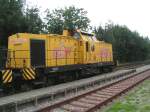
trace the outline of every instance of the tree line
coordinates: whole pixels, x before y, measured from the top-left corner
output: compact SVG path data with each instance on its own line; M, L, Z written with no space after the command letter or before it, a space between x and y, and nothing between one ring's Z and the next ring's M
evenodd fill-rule
M128 62L141 61L146 60L150 58L150 41L148 37L139 36L141 35L139 33L135 31L131 31L127 26L115 25L112 23L107 23L104 28L100 25L100 26L94 29L94 31L96 35L99 40L103 40L107 42L112 43L113 47L113 51L114 59L119 61L120 62L125 63L123 62Z
M148 37L146 37L140 36L138 32L134 32L130 30L127 26L115 25L113 23L109 23L109 21L103 28L100 24L98 27L91 27L90 24L90 20L87 16L87 11L82 8L77 8L73 6L57 9L52 10L48 10L48 9L45 11L46 15L44 18L41 18L39 8L35 7L30 7L30 8L25 4L25 0L0 0L0 46L7 46L8 37L13 34L20 32L25 33L23 32L30 33L46 33L44 34L52 33L61 34L64 28L65 29L71 30L78 29L85 30L85 31L90 29L91 30L95 33L97 38L100 40L106 41L107 42L112 43L113 47L114 59L123 62L139 61L148 59L150 56L150 41Z

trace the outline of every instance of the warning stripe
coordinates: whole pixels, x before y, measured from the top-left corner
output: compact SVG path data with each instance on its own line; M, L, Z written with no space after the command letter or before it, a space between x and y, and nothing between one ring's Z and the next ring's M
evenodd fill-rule
M3 82L6 83L8 82L11 77L12 76L8 74L6 78L5 78Z
M2 75L3 83L8 83L12 82L12 70L3 70L2 73L3 77Z
M24 68L23 71L23 78L26 80L30 80L35 79L36 74L35 73L31 68Z
M3 75L3 83L7 83L9 80L11 76L11 70L6 70Z
M9 83L12 82L12 77L10 77L10 79L8 81Z
M12 80L12 70L10 70L9 75L9 77L7 76L6 80L9 84Z
M35 76L35 72L33 70L28 68L28 70L31 74Z
M32 78L24 69L23 72L25 76L27 79L27 80L31 80Z
M34 75L26 69L25 72L33 79L34 79Z
M5 79L8 74L9 71L10 73L10 70L3 70L2 75L3 73L3 79Z
M27 76L26 78L25 74L23 74L23 78L26 80L27 80Z

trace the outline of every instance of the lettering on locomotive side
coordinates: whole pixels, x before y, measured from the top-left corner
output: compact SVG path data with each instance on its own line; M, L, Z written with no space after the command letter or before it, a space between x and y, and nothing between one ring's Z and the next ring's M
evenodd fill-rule
M71 52L71 48L70 47L66 47L64 48L55 48L53 52L53 57L56 58L66 58Z
M98 57L99 57L106 58L104 57L110 58L111 57L111 53L108 48L101 48L99 52Z
M27 39L25 38L12 38L14 39L10 39L10 43L15 44L21 44L27 42Z
M65 44L61 42L59 47L55 48L54 47L53 54L54 59L55 58L59 58L57 59L62 58L67 58L69 55L69 53L70 55L72 51L70 50L73 50L73 47L67 47L64 45Z

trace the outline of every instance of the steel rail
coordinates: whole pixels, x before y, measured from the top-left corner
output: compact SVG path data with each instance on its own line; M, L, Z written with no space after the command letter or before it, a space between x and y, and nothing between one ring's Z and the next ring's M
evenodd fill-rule
M50 111L56 112L53 110L58 109L66 110L72 112L90 112L94 111L104 105L111 101L122 94L126 92L140 83L146 79L150 77L150 70L143 72L136 75L135 76L131 76L129 77L118 81L110 84L103 87L101 87L91 91L77 96L63 101L52 105L42 109L41 109L36 112L52 112Z

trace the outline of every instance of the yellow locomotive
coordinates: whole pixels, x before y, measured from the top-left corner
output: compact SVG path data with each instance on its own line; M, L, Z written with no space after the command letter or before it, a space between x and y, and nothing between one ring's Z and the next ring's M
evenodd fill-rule
M89 33L78 30L74 31L63 30L63 35L51 34L36 34L22 33L18 33L9 37L8 44L8 49L5 53L1 53L2 57L1 62L1 73L0 75L2 84L9 84L16 83L17 85L23 82L23 81L32 82L32 81L36 82L36 80L41 80L46 82L51 76L59 77L63 74L68 74L70 71L70 74L80 74L84 75L88 72L93 72L91 71L99 72L104 71L102 70L107 69L111 70L113 66L113 62L112 45L103 41L98 41L94 35ZM3 51L5 50L1 50L1 52ZM65 76L68 77L69 75Z

